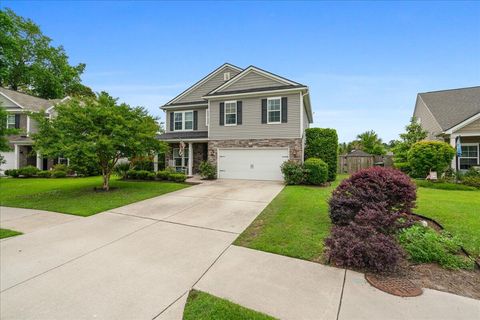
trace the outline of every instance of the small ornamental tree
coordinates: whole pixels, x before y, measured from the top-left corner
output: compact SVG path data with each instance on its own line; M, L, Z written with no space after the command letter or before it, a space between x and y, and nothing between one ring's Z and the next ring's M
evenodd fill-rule
M415 204L416 196L416 187L409 177L400 171L392 168L374 167L362 170L354 174L349 178L342 181L338 187L333 191L332 196L329 201L329 211L330 217L333 223L339 225L348 225L362 209L370 207L374 204L381 205L388 212L410 213Z
M394 154L394 161L396 166L400 167L405 166L405 163L407 163L407 156L408 152L413 145L417 142L421 141L427 138L428 132L422 128L422 127L415 117L412 117L409 124L405 128L405 132L400 135L400 139L394 146L392 150Z
M78 156L93 161L95 166L101 170L103 178L103 187L104 191L109 191L109 179L119 159L124 158L129 158L141 155L152 155L166 149L165 143L159 141L156 137L158 126L156 119L150 116L144 108L139 107L133 108L126 104L118 104L116 100L103 91L96 98L72 99L55 107L57 115L54 119L50 120L46 118L44 113L31 114L38 122L39 132L33 136L35 143L35 149L45 156L50 157L62 156L73 160Z
M455 149L447 143L438 141L421 141L414 144L408 152L408 160L411 170L412 176L424 178L428 175L430 171L435 171L442 174L449 166L455 155Z
M336 179L338 155L338 137L335 129L321 128L310 128L306 130L305 158L318 158L324 161L328 166L328 181L333 181Z

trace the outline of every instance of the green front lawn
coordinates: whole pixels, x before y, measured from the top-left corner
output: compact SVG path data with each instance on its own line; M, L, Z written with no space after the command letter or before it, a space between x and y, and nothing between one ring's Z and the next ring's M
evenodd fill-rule
M183 320L222 320L226 319L231 320L273 320L274 318L269 316L252 310L233 303L227 300L219 298L203 292L192 290L189 295L184 309Z
M442 190L426 188L419 188L417 194L417 208L414 212L433 219L443 225L446 230L460 238L463 243L464 248L470 253L476 257L480 257L480 191L468 191Z
M236 240L233 244L254 249L312 261L321 261L324 249L324 239L330 235L331 222L328 213L328 206L327 201L332 191L346 175L341 175L332 186L325 188L306 186L286 186L280 193ZM442 224L446 230L459 237L463 243L464 248L472 254L478 257L480 253L480 191L462 190L444 190L419 187L417 194L418 198L415 212L433 219Z
M26 179L18 178L0 179L0 205L4 206L37 209L71 214L83 216L88 216L114 208L188 187L187 184L180 183L149 181L142 182L132 181L124 181L112 178L110 184L111 190L107 192L95 191L93 187L102 187L102 177L87 177L83 178L49 179L37 178Z
M254 221L236 240L234 244L250 248L313 261L321 261L324 248L324 240L330 234L331 223L328 214L328 206L327 201L332 191L347 175L341 175L330 187L299 186L286 186L282 191L264 210Z
M8 229L4 229L0 228L0 239L11 237L19 235L23 234L22 233L17 231Z

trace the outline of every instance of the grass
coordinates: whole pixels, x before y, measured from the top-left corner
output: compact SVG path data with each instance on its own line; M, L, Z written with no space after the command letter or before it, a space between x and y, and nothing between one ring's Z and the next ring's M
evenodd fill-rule
M417 187L421 187L435 189L448 190L452 190L473 191L477 191L480 190L472 186L462 185L464 184L458 184L446 182L432 182L424 180L415 180Z
M19 235L23 234L22 233L14 230L0 228L0 239L2 239Z
M112 189L108 192L94 191L94 187L101 187L102 177L87 177L83 178L49 179L37 178L25 179L17 178L0 179L0 205L4 206L37 209L64 213L82 216L89 216L107 210L188 187L187 184L180 183L147 181L143 182L123 181L112 177L110 184Z
M231 320L270 320L275 318L269 316L243 307L224 299L219 298L203 292L192 290L189 295L184 309L183 320L222 320L226 319Z
M480 257L480 191L441 190L419 187L417 193L417 207L414 212L433 219L441 224L448 231L459 238L463 244L463 247L471 254L476 257Z
M322 261L324 246L324 240L330 233L331 222L328 213L328 206L327 201L333 190L346 176L341 174L331 186L327 187L301 186L286 186L282 191L264 210L257 218L236 240L234 244L250 248L312 261Z

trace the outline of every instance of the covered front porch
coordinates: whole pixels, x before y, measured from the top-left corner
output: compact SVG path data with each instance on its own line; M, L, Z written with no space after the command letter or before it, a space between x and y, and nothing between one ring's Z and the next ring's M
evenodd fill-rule
M475 169L480 170L480 132L478 133L472 133L452 134L450 137L450 144L457 150L457 154L452 161L451 166L453 170L458 171L466 171L472 167L477 168ZM459 150L461 150L461 155L457 155Z
M186 141L174 142L169 143L170 148L165 155L165 163L167 167L173 168L178 172L184 173L188 176L192 176L195 174L199 173L199 167L201 162L207 160L208 154L208 141Z

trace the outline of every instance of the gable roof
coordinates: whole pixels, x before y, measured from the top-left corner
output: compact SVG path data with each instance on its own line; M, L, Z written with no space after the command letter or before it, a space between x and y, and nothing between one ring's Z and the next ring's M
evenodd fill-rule
M463 88L430 92L420 93L418 95L421 100L422 100L437 122L443 131L446 131L451 128L454 127L470 118L471 118L480 113L480 86L475 87Z
M0 87L0 94L11 101L18 106L23 109L27 111L43 111L53 106L61 101L63 99L51 99L51 100L35 97L30 95Z
M307 87L299 83L285 78L252 65L251 65L231 79L225 83L216 88L205 95L207 97L221 94L236 93L239 91L250 90L248 91L262 90L273 87L277 89L285 89L299 87ZM247 88L243 89L237 88L234 90L227 90L232 87L237 83L252 73L255 73L266 79L271 80L270 85L266 86L251 88Z
M198 104L203 103L207 103L200 98L198 100L194 101L185 102L181 102L181 99L188 95L190 93L199 88L218 74L223 70L227 68L238 72L242 72L242 69L229 63L225 63L214 70L197 82L191 86L171 100L167 102L164 106L172 106L180 104L187 104L191 102L193 104L197 103ZM212 88L209 88L204 92L199 95L200 97L209 92ZM218 86L218 84L215 86L214 87Z

